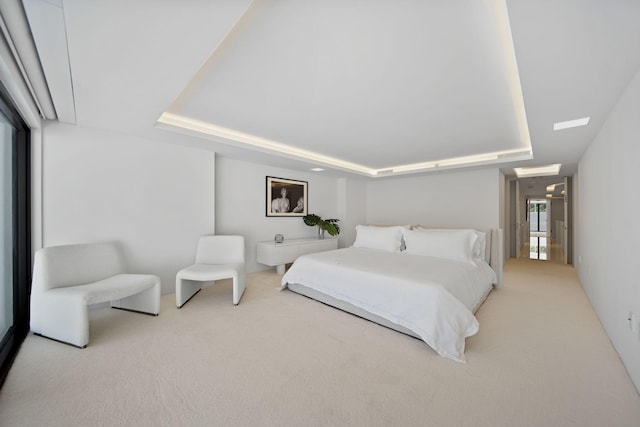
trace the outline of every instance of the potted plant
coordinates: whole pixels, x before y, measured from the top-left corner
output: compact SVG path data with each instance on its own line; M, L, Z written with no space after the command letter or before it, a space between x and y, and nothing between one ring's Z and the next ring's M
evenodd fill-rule
M332 236L336 236L340 233L340 229L337 223L340 220L336 219L323 219L319 216L315 214L309 214L303 217L304 223L309 226L318 226L318 238L323 240L325 231Z

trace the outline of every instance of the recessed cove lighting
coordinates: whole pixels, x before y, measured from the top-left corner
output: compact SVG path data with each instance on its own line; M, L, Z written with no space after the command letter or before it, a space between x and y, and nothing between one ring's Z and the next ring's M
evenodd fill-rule
M164 112L157 121L157 124L166 129L180 129L188 134L204 135L210 137L217 142L233 144L242 144L260 151L275 153L291 158L303 159L313 163L325 164L335 168L349 171L371 177L378 177L401 174L421 172L484 164L491 164L510 161L525 160L530 160L532 156L531 148L510 150L453 158L443 159L436 161L395 166L390 168L376 169L319 153L299 148L238 131L233 129L225 128L214 124L168 112ZM530 143L527 137L529 147Z
M370 176L375 176L375 171L362 165L303 149L281 143L231 129L222 127L211 123L171 113L165 112L158 118L158 123L218 138L220 142L224 142L236 144L239 143L262 150L279 153L289 157L299 158L309 160L315 163L323 163L335 167Z
M309 170L316 172L320 172L325 170L323 168L315 167L316 168L312 168Z
M540 176L547 176L558 175L560 170L561 164L553 164L544 166L534 167L514 168L514 172L515 172L518 178Z
M582 118L568 121L554 123L553 127L554 131L565 129L587 125L589 123L590 117L586 117Z

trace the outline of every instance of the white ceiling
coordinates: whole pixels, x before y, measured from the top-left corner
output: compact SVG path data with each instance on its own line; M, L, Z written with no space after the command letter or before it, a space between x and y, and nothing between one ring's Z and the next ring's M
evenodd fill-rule
M512 175L511 167L562 163L561 175L570 175L576 172L577 162L640 65L640 0L506 0L473 0L385 1L271 0L185 0L113 0L106 2L79 0L23 0L60 120L88 127L105 128L168 141L176 138L175 131L198 136L193 142L225 155L303 170L326 163L293 155L295 149L377 170L488 153L519 152L515 157L499 158L501 170ZM170 113L227 132L208 135L157 124L163 113ZM592 119L587 127L553 132L552 123L588 116ZM284 154L246 145L256 140L285 145ZM336 166L325 173L348 175L348 167ZM63 35L68 46L44 42ZM532 148L532 160L524 160L522 152Z

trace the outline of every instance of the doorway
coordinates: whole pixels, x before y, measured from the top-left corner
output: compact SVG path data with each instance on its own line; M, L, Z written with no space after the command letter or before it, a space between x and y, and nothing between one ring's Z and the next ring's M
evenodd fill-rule
M572 182L571 178L554 177L508 178L506 197L505 215L507 227L506 248L509 257L550 261L567 264L572 264L572 245L571 196Z

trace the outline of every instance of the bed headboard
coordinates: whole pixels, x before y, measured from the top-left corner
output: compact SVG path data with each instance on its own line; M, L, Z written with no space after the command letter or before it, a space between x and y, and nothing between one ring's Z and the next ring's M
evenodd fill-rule
M491 244L487 243L488 249L490 245L490 254L489 264L496 273L497 279L496 288L502 288L503 284L504 253L504 245L503 230L498 228L499 229L492 229L486 234L491 236Z

